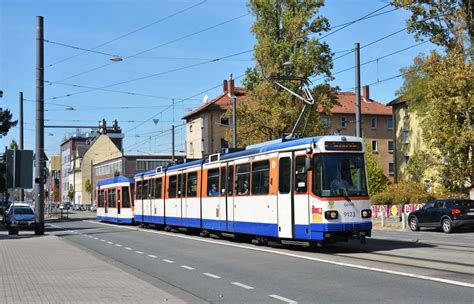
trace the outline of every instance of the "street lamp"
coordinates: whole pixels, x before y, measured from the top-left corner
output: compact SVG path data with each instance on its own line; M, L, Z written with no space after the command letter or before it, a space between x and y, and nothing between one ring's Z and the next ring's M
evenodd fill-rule
M121 56L115 55L111 57L110 60L114 62L118 62L123 61L123 58Z

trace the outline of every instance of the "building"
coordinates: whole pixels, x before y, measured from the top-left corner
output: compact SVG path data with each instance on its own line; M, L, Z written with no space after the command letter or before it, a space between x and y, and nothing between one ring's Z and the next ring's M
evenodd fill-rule
M46 189L48 189L49 194L49 198L47 199L53 203L60 203L60 190L61 168L61 159L60 155L53 155L50 159L48 169L49 173L48 178L46 185Z
M226 130L232 126L231 120L224 116L227 110L232 104L230 96L235 95L237 103L245 102L246 98L244 89L238 87L234 88L234 80L224 80L222 93L214 99L207 101L201 106L189 112L182 117L186 122L186 157L189 159L197 159L219 151L223 148L227 148L228 144L225 138Z
M159 166L166 166L171 163L171 155L124 155L122 151L122 134L111 135L110 133L106 135L100 135L93 140L85 153L80 157L80 151L78 151L77 164L80 168L76 174L76 203L80 204L89 205L95 201L94 194L94 189L97 182L114 176L120 175L132 177L137 173L155 169ZM176 156L177 161L183 161L183 155Z
M370 98L370 91L369 86L364 86L361 98L361 115L362 135L368 142L371 148L372 152L378 154L380 161L382 165L384 174L392 182L394 182L395 169L394 158L394 126L391 108L381 103ZM337 96L338 103L330 110L332 115L322 115L322 124L326 127L327 133L338 133L344 135L350 135L354 136L356 133L355 101L356 97L354 92L340 92Z
M395 182L399 182L405 180L409 180L410 176L407 171L407 166L411 157L417 153L427 151L429 150L423 139L423 134L421 126L421 118L413 111L410 112L408 102L403 96L395 99L386 105L392 107L395 131L394 134L394 144ZM435 183L434 177L435 173L432 169L426 172L426 178L422 181L429 186L433 186Z
M224 138L226 131L230 126L229 121L224 115L231 105L231 101L228 92L228 83L224 79L223 86L223 92L215 98L183 116L186 121L186 158L200 158L219 151L228 145ZM394 182L394 172L395 168L393 159L394 145L393 136L394 128L391 108L370 98L369 86L365 86L361 97L362 135L368 140L373 152L378 154L385 174L390 181ZM337 95L338 103L331 110L331 115L323 115L322 119L328 133L338 133L348 135L355 135L355 92L342 92ZM244 88L235 88L234 92L238 103L247 101ZM229 87L233 89L233 82Z
M69 189L74 189L75 181L75 171L74 167L75 165L74 157L76 153L78 146L88 146L88 138L85 136L72 136L64 141L60 146L60 156L61 166L60 173L61 171L60 182L60 198L61 202L66 202L70 201L68 195Z

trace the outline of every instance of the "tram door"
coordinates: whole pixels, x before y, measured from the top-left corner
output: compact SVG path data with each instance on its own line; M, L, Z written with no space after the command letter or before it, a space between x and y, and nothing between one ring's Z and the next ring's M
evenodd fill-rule
M293 232L294 222L294 200L292 188L293 156L293 152L287 152L283 153L280 153L278 159L278 208L278 236L281 238L292 238L294 234Z
M233 166L227 162L225 165L221 166L220 171L219 205L218 210L218 219L220 223L219 228L225 231L233 231L233 196L232 192L233 184Z

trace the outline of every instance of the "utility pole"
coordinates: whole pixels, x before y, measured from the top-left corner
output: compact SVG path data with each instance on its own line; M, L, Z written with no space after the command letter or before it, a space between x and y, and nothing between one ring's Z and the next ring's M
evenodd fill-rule
M19 92L19 118L19 148L21 151L24 150L24 133L23 126L24 122L23 117L23 92ZM19 201L24 201L24 189L20 187L20 194Z
M172 128L172 163L176 162L175 161L175 126L173 123Z
M356 107L356 136L358 137L362 137L361 118L361 96L360 91L361 87L360 82L360 45L359 43L355 43L355 67L356 65L355 72L355 90L356 90L355 94L356 100L355 99Z
M44 235L44 155L44 43L43 20L43 16L37 16L36 19L36 140L35 163L35 191L36 195L35 200L35 218L36 222L35 229L35 235Z
M237 147L237 107L236 109L237 98L235 94L234 80L232 78L232 74L230 74L228 84L228 96L230 97L232 105L232 130L233 134L232 141L232 147L235 148Z

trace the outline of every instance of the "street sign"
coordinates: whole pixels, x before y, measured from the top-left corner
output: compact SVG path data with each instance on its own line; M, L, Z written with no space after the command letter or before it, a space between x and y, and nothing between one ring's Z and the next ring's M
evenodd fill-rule
M33 185L33 150L7 150L7 188L13 188L13 184L15 184L15 188L31 189ZM12 182L15 175L15 183Z

